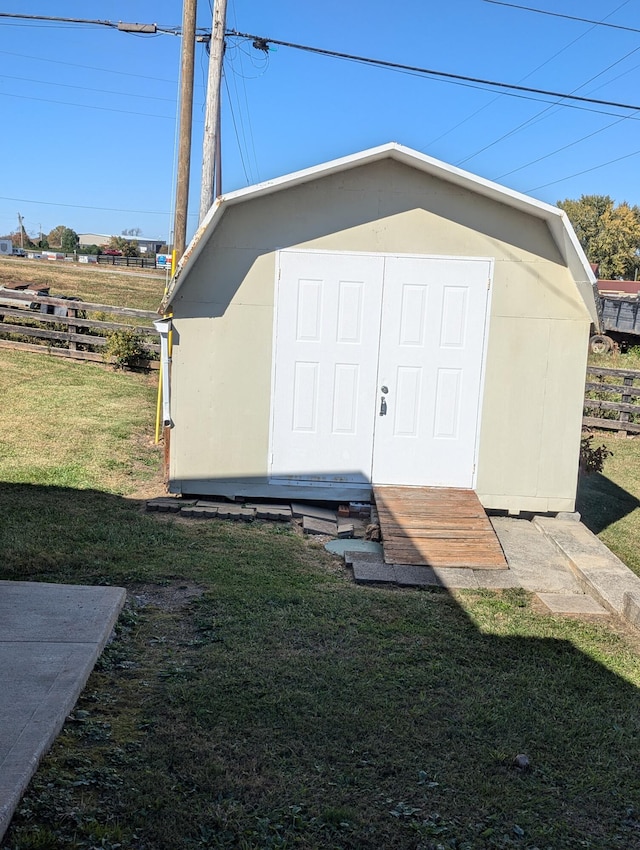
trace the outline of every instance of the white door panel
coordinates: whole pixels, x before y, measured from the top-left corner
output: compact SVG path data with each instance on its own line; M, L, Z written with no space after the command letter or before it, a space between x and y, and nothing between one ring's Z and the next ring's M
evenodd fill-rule
M383 268L379 258L306 252L281 252L276 309L274 397L273 401L271 478L317 481L370 482L373 451L372 405L375 398L377 359Z
M376 416L374 446L373 483L383 484L471 487L473 482L482 370L487 293L490 270L490 261L441 258L387 257L385 265L383 306L379 360L379 392L385 386L386 414Z

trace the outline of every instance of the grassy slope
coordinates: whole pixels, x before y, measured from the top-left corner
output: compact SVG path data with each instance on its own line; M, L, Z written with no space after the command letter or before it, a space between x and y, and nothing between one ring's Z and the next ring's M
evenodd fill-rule
M607 459L603 473L582 478L579 488L577 506L587 526L593 531L633 570L640 576L640 437L621 438L614 432L594 432L593 446L605 445L613 454ZM614 353L603 355L590 355L589 364L612 368L640 370L640 347L635 347L625 354Z
M129 274L122 271L114 271L109 267L101 267L71 263L4 258L0 256L0 285L17 280L50 285L52 295L74 295L90 302L156 311L159 306L165 286L165 274L153 270L131 269Z
M14 407L1 423L0 578L123 584L142 599L153 584L155 604L131 607L122 619L118 639L108 648L64 731L37 774L4 841L4 848L154 848L399 848L640 848L640 780L636 766L640 732L638 655L628 637L611 624L564 620L539 613L525 593L428 593L355 587L342 567L318 547L280 525L185 521L145 513L137 501L120 497L156 474L160 456L150 443L154 403L152 379L15 352L0 352L0 392ZM187 607L173 608L175 588L197 586L203 595ZM510 763L518 752L528 753L533 769L521 774ZM617 452L621 476L630 464Z
M152 445L158 376L114 372L99 364L80 362L65 362L42 355L2 350L0 354L0 396L10 403L0 406L0 480L12 483L25 483L81 489L94 488L125 495L157 478L160 451Z

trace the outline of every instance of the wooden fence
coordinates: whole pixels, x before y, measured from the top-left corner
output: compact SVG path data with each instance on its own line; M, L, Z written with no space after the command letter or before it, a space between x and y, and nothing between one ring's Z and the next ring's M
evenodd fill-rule
M107 345L110 332L121 330L133 331L143 337L145 350L150 356L140 365L158 370L160 346L157 341L158 334L150 321L159 318L156 313L137 309L72 300L67 298L38 296L25 292L0 289L0 348L19 349L76 359L105 362L103 350ZM101 314L113 315L137 320L140 324L106 321ZM34 341L26 342L25 337Z
M618 431L622 434L631 433L640 433L640 404L636 403L640 396L640 371L589 366L587 370L587 381L585 387L584 415L583 422L585 426ZM599 415L592 415L593 410Z

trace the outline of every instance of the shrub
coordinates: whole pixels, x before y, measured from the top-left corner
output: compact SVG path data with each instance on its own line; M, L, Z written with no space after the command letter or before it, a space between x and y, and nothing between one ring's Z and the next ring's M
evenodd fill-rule
M593 435L582 435L580 449L580 470L586 474L590 474L596 472L602 472L606 458L614 454L603 444L597 448L592 445Z
M138 364L140 360L148 356L144 347L143 336L132 330L118 330L108 332L106 346L104 350L104 359L113 364L116 369L132 368Z

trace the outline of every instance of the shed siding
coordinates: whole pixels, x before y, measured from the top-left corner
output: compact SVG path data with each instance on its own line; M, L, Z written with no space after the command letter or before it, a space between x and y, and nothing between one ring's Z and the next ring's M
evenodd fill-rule
M177 490L215 493L211 479L243 478L253 481L266 479L268 466L274 289L277 248L487 257L496 259L480 439L477 490L485 506L523 510L560 510L573 508L577 470L581 381L586 363L589 314L547 228L542 221L388 159L229 207L173 303L177 343L173 357L175 428L172 441L171 476Z

